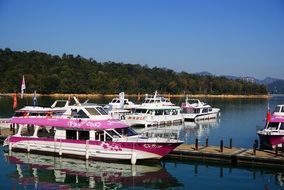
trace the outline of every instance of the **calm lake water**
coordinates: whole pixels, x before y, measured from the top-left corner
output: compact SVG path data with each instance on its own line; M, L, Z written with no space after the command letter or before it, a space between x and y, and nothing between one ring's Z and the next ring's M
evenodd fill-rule
M0 164L1 168L0 179L0 189L113 189L196 189L200 190L215 189L265 189L265 185L268 189L284 189L284 171L282 170L252 167L240 167L229 165L189 161L187 162L176 160L164 159L158 162L152 163L144 163L134 166L127 163L110 163L104 162L62 158L38 155L19 153L13 153L9 155L1 151L0 156ZM191 144L198 138L200 144L204 144L207 136L209 139L209 144L219 146L220 140L224 140L224 145L228 146L231 137L234 146L239 147L251 148L254 140L258 138L255 131L263 126L268 104L272 111L277 104L284 104L284 96L273 97L269 100L257 99L201 99L211 105L221 109L221 119L212 121L200 123L194 123L190 122L180 126L165 127L161 129L153 129L153 131L164 131L177 133L178 137L186 143ZM11 97L0 97L0 117L9 117L13 114ZM47 106L52 104L55 99L48 97L38 97L38 104ZM32 103L32 99L23 99L18 102L19 107ZM101 104L107 103L110 99L91 99L90 102L95 102ZM172 99L173 102L180 105L184 99Z

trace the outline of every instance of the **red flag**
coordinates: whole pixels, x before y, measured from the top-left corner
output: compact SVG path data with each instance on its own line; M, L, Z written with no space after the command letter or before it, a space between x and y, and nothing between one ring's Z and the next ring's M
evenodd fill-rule
M271 118L271 116L270 109L267 110L266 118L266 122L269 122Z
M14 93L13 96L13 109L15 110L17 107L17 100L16 93Z

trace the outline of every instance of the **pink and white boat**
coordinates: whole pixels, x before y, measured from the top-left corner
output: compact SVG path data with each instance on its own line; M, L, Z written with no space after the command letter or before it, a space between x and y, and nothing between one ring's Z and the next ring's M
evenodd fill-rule
M273 114L270 119L266 122L265 128L260 131L257 131L260 141L260 146L263 148L276 148L276 146L281 147L284 142L284 116L276 115Z
M66 106L64 114L62 113L52 115L44 116L40 114L27 115L17 114L11 118L10 122L19 127L15 135L8 136L2 145L8 147L9 151L14 150L31 152L48 153L58 155L69 155L81 157L88 159L112 159L131 160L131 164L135 164L137 160L152 159L160 159L183 142L175 139L161 138L150 138L139 135L123 121L111 119L111 116L106 114L101 106L94 104L81 104L73 106ZM25 130L27 128L30 130Z

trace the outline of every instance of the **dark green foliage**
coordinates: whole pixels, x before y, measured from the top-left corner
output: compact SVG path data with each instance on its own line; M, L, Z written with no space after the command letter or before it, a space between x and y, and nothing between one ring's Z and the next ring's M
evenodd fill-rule
M185 93L198 94L242 94L246 95L255 94L267 94L267 90L265 86L238 80L231 80L224 77L204 76L195 75L184 72L178 73L170 69L154 67L150 68L146 65L142 66L137 64L127 64L111 62L99 63L92 59L86 59L80 56L67 55L65 54L61 57L35 51L27 52L10 51L10 49L0 50L0 70L1 74L0 83L0 93L6 93L15 91L19 92L22 75L25 75L27 90L30 94L35 90L39 93L100 93L104 94L109 93L117 93L123 91L129 94L146 93L151 93L156 90L162 93L181 94Z

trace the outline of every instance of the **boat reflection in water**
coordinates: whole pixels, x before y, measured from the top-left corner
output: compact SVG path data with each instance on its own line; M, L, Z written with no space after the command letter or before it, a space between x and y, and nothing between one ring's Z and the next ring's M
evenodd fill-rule
M214 119L202 120L194 122L185 122L184 125L184 129L185 133L183 134L186 135L182 138L179 138L184 140L184 143L189 143L188 140L192 138L196 138L201 139L208 136L210 134L210 130L219 126L220 120L220 118L216 118Z
M29 189L58 189L81 188L110 189L114 189L134 187L159 188L157 189L181 186L183 185L178 182L176 178L173 177L159 164L148 163L147 165L133 165L125 163L116 163L93 161L88 161L77 159L40 155L27 153L11 152L5 155L7 162L16 165L16 171L10 175L20 186Z
M182 124L170 124L172 125L167 125L153 126L145 128L138 128L133 127L138 133L144 135L142 136L154 137L158 137L170 139L180 139L181 134L185 131L184 130L185 126Z

